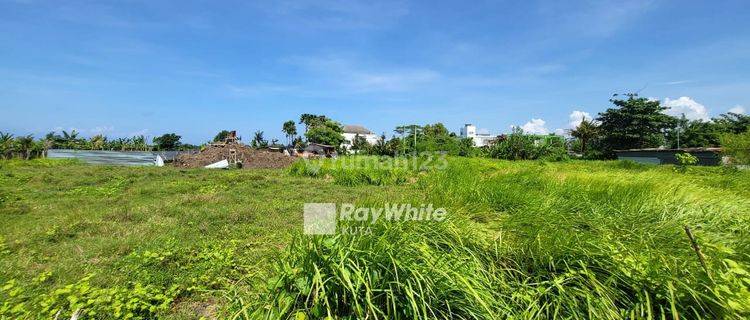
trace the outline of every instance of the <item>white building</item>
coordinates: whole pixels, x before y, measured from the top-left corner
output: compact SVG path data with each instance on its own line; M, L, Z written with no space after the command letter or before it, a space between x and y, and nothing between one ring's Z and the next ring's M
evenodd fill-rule
M381 138L368 129L360 125L345 125L343 129L343 136L345 140L342 145L345 149L350 150L354 142L356 136L358 135L366 140L369 144L373 145L377 143Z
M497 136L489 134L483 133L477 133L476 125L470 124L465 124L463 128L460 131L460 136L463 138L470 138L473 140L475 147L482 147L490 145L493 141L497 139Z

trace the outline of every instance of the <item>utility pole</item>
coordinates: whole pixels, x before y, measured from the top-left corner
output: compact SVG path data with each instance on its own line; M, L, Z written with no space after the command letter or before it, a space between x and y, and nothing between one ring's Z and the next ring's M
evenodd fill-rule
M412 126L413 130L414 140L414 154L416 157L417 153L417 137L416 126L414 123Z
M684 118L685 120L685 115L683 112L680 122L678 123L677 132L677 149L680 149L680 134L682 130L682 125Z

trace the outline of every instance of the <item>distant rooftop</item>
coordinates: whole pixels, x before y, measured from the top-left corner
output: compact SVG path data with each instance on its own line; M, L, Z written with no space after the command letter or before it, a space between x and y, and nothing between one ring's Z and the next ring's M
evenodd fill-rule
M359 125L345 125L343 129L344 134L345 133L360 134L372 134L372 132L368 129L363 126Z

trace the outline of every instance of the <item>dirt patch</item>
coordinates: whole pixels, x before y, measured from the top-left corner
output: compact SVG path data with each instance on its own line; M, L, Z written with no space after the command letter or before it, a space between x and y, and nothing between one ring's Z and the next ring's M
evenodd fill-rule
M237 161L242 163L242 168L283 168L292 164L297 158L286 155L282 153L263 150L257 150L239 143L231 143L224 145L209 145L202 151L196 154L181 154L176 157L173 165L182 168L194 168L203 167L210 164L224 160L229 160L232 164L232 159L236 156ZM234 149L235 156L231 154Z

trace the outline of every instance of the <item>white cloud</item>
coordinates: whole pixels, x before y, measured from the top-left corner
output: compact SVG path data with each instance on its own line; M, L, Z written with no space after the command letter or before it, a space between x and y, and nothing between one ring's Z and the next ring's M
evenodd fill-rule
M676 117L681 117L683 113L687 119L694 120L699 120L709 121L710 119L708 112L705 106L695 101L689 97L684 96L673 100L669 98L664 98L664 105L670 108L665 111L665 113Z
M588 113L583 111L574 110L569 116L569 128L572 129L577 128L579 125L584 119L584 118L588 120L592 120L592 116Z
M728 110L728 112L740 114L744 114L746 113L746 109L743 106L737 105L736 106Z
M406 91L433 83L442 77L440 73L430 69L373 66L355 57L336 56L291 57L281 60L287 63L300 66L307 70L313 78L322 83L334 86L337 92L344 90L357 93L364 92L391 91L390 92Z
M112 126L98 126L89 130L92 134L96 135L99 134L103 134L114 131L114 127Z
M548 134L549 130L545 127L546 123L545 121L541 119L537 119L533 118L533 119L522 126L521 127L521 128L525 133L530 134Z
M360 90L367 91L375 90L378 91L398 91L407 90L419 85L431 82L439 78L439 74L431 70L400 70L398 71L385 73L373 72L360 72L352 74L352 86Z
M565 136L566 134L566 130L565 130L561 128L558 128L554 130L554 133L557 135L561 136Z

